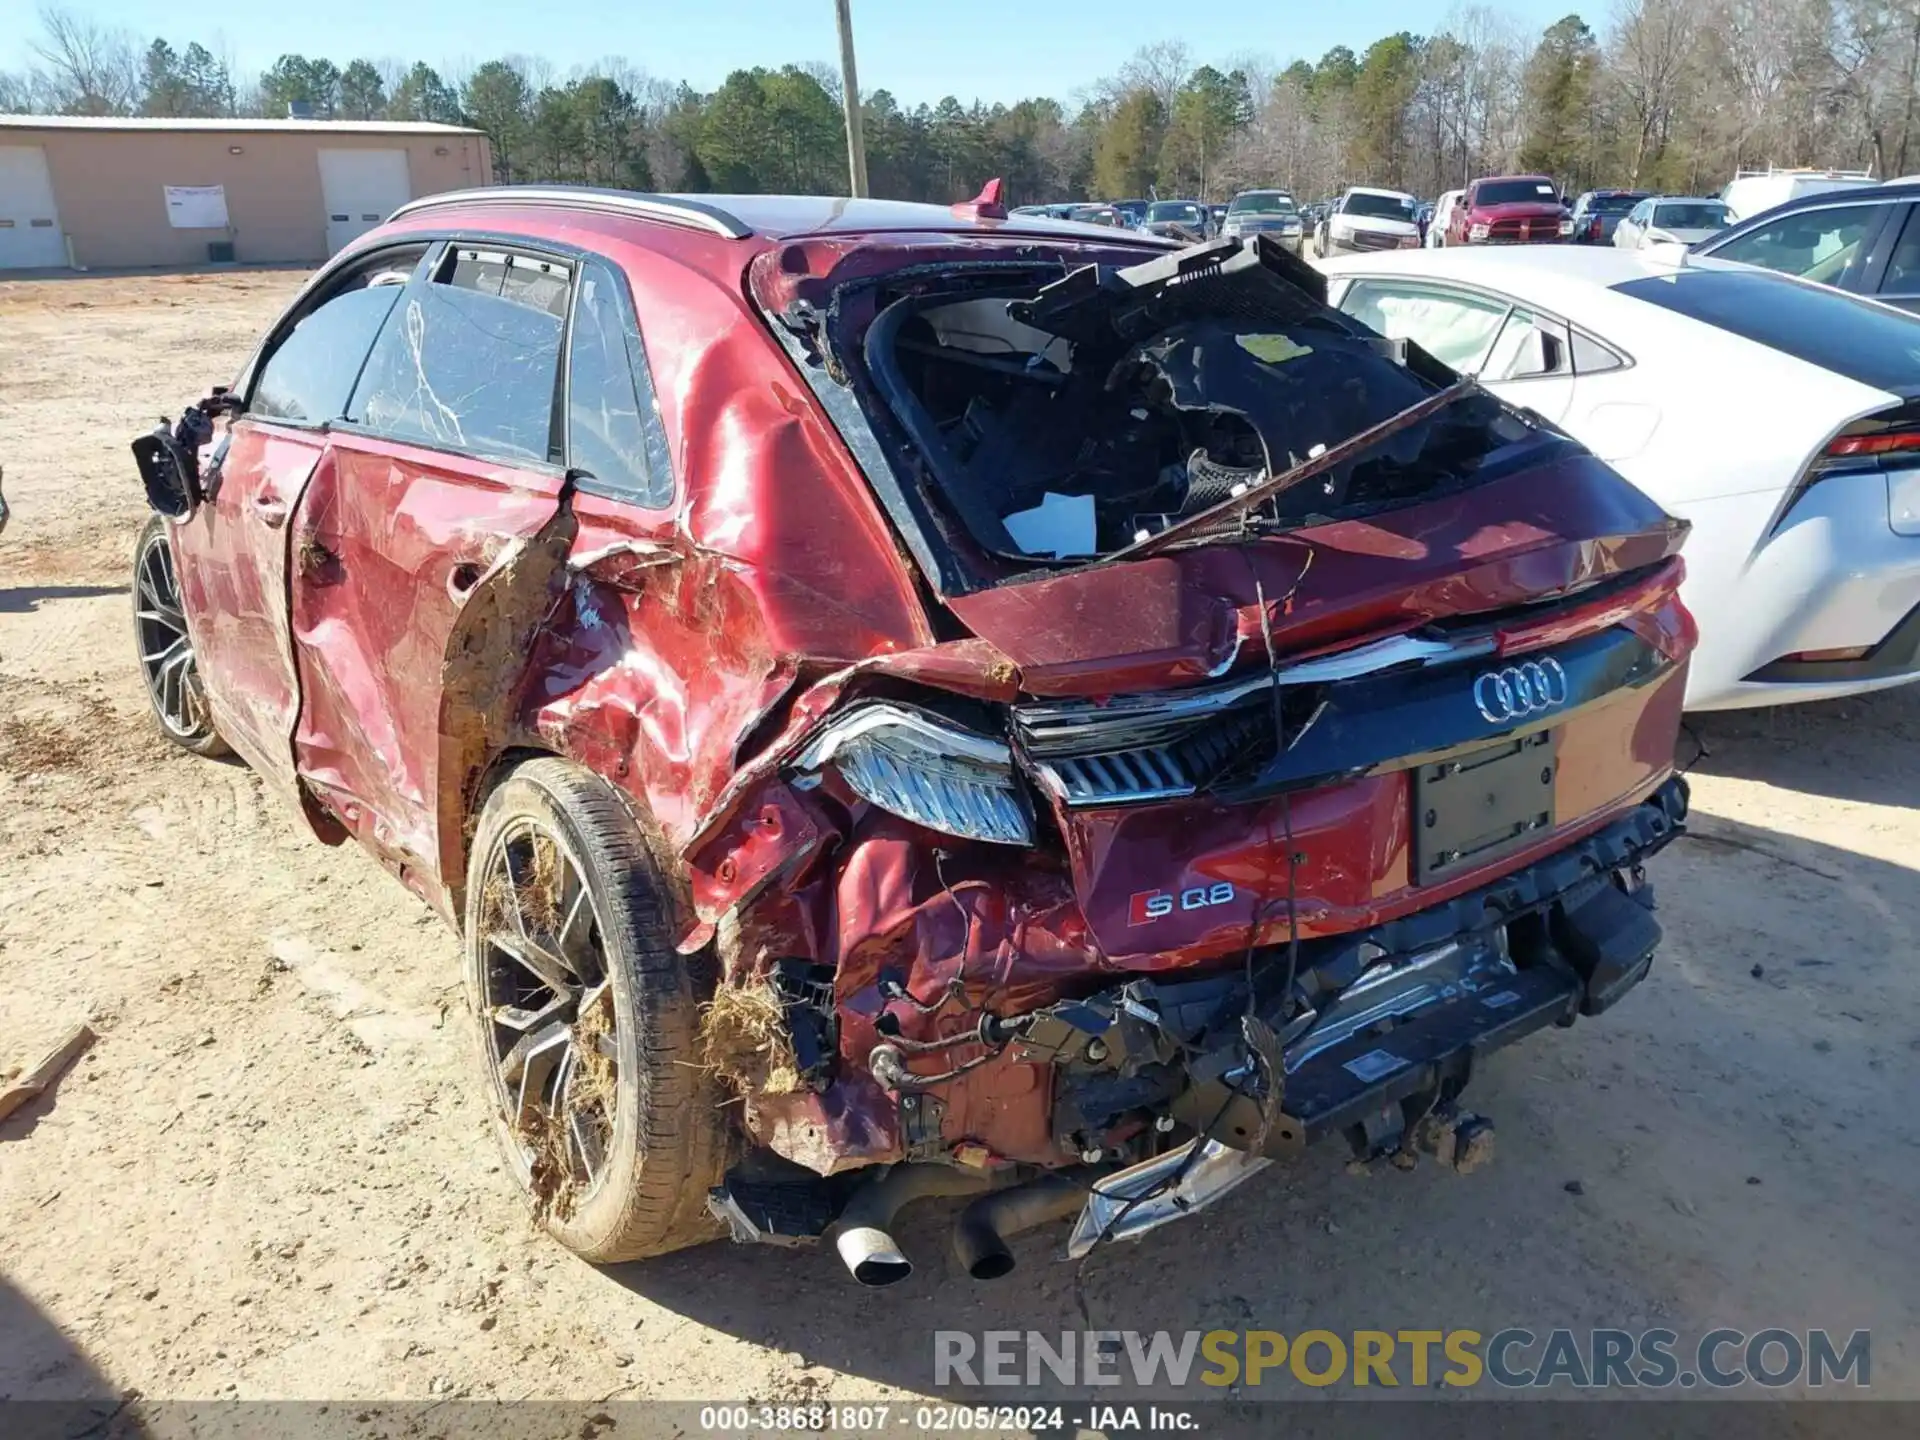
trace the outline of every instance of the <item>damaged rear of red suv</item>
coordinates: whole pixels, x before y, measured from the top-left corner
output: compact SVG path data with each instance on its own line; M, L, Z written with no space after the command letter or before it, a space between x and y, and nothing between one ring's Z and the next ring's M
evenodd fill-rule
M1174 251L1113 232L871 202L494 194L424 205L364 242L545 255L567 285L603 262L630 288L639 429L668 500L643 510L595 484L592 442L556 425L546 503L507 486L484 513L409 512L418 531L496 530L452 604L434 690L438 727L424 840L372 825L340 787L342 738L295 761L297 794L318 829L359 833L464 930L474 1004L509 1159L556 1236L592 1259L655 1254L727 1230L740 1242L830 1241L865 1284L905 1277L892 1216L920 1195L970 1196L952 1236L961 1265L982 1279L1006 1272L1017 1231L1068 1220L1073 1253L1189 1214L1274 1161L1338 1136L1361 1158L1429 1153L1466 1170L1490 1152L1491 1126L1460 1103L1478 1060L1539 1028L1604 1011L1646 974L1660 936L1642 864L1680 831L1686 792L1671 763L1694 627L1677 596L1683 528L1568 438L1328 307L1317 274L1260 237ZM287 542L296 650L306 586L355 567L354 540L297 506ZM554 415L578 413L579 362L561 367ZM436 284L432 248L404 283Z

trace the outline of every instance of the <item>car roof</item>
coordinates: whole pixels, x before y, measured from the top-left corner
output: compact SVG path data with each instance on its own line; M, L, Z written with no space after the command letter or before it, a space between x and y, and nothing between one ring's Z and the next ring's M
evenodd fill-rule
M1397 274L1488 289L1576 320L1592 311L1595 295L1636 280L1673 275L1676 263L1641 251L1602 246L1451 246L1440 249L1375 253L1327 260L1319 266L1330 275L1361 274L1388 276ZM1748 270L1752 267L1690 255L1685 259L1686 268ZM1623 295L1611 303L1638 305L1644 303ZM1798 283L1785 276L1777 276L1781 284Z
M688 222L731 238L759 237L771 241L830 234L874 233L899 230L967 232L1004 225L1004 221L983 220L964 213L965 207L879 199L773 194L683 194L639 192L564 186L497 186L425 196L404 206L396 215L520 204L542 208L631 211L636 218ZM1087 202L1051 202L1019 207L1018 211L1060 209Z
M1673 280L1690 272L1734 277L1747 287L1778 287L1783 301L1803 298L1790 292L1818 292L1842 303L1912 320L1871 300L1766 269L1682 252L1664 259L1648 252L1610 247L1538 245L1383 252L1316 262L1329 277L1397 278L1477 288L1554 315L1633 355L1638 364L1656 363L1664 373L1694 373L1704 366L1751 363L1775 370L1784 364L1846 374L1824 360L1771 347L1764 339L1660 303L1644 282ZM1870 388L1896 393L1898 387L1850 376ZM1751 309L1754 296L1741 302Z
M1836 188L1805 193L1747 216L1702 244L1716 247L1730 239L1750 232L1781 217L1803 211L1866 204L1894 204L1920 201L1920 183L1887 183L1876 185L1842 185ZM1790 178L1777 176L1751 176L1738 179L1735 184L1748 180ZM1817 175L1819 179L1831 178Z
M759 249L797 238L892 233L1023 234L1094 237L1111 244L1113 229L1038 214L1009 211L1006 219L976 218L962 206L841 197L755 194L731 195L652 193L565 186L496 186L426 196L404 205L389 218L461 227L485 227L505 210L548 214L586 213L605 219L629 219L646 228L635 234L699 232ZM1070 208L1051 204L1042 211Z
M1367 194L1412 201L1416 198L1409 192L1405 192L1383 188L1364 186L1349 186L1345 194Z

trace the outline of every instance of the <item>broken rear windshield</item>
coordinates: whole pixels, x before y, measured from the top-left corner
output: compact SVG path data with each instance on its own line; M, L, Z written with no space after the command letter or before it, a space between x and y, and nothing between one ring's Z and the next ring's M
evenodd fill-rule
M1321 303L1314 273L1281 251L1220 243L1126 268L1089 265L1045 284L1011 285L986 266L970 286L951 268L934 281L875 285L872 322L834 348L857 363L860 399L876 430L905 434L894 447L982 551L1023 565L1082 562L1128 548L1216 508L1427 399L1456 378L1436 361L1374 334ZM1264 502L1248 524L1272 531L1359 514L1477 483L1487 456L1537 433L1490 396L1474 393Z

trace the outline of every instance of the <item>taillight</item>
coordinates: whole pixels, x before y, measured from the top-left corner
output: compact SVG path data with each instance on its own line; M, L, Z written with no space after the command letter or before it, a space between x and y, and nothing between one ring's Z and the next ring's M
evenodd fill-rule
M1843 663L1861 660L1870 655L1875 646L1862 646L1793 652L1780 657L1781 661L1803 663Z
M1838 475L1886 472L1892 485L1905 486L1920 462L1920 407L1910 404L1859 420L1831 438L1816 454L1782 499L1771 528L1777 530L1796 506L1819 481Z
M1866 434L1844 435L1835 439L1827 447L1823 455L1831 459L1878 456L1899 452L1920 452L1920 429L1898 429Z
M1591 219L1589 226L1589 239L1599 240L1602 236L1603 230L1603 221L1597 216Z

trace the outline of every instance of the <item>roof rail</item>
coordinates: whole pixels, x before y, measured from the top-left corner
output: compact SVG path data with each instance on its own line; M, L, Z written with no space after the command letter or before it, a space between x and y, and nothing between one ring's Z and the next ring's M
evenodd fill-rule
M1769 166L1763 169L1738 169L1735 178L1753 178L1780 175L1798 175L1842 179L1873 179L1872 166L1854 170L1826 168L1815 166Z
M723 208L687 196L584 187L538 185L507 185L442 192L413 200L393 211L392 220L439 208L482 205L556 205L635 217L706 230L725 239L745 239L754 233L751 227Z

